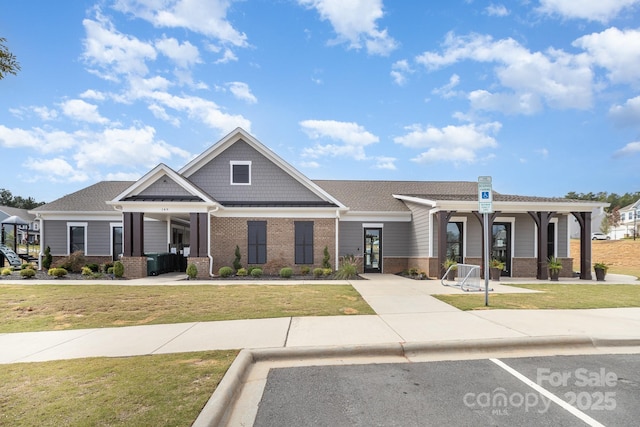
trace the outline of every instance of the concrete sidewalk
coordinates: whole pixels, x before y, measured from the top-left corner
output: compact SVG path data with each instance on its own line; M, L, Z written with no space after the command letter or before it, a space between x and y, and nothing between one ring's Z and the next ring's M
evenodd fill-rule
M76 330L0 334L0 364L103 356L112 357L223 349L373 345L389 343L409 343L556 336L586 336L594 338L640 339L640 308L581 310L496 310L467 312L461 311L432 297L436 293L463 293L458 289L445 287L435 280L416 281L393 275L366 275L367 280L355 280L350 282L375 311L377 315L321 317L303 317L190 323ZM493 292L532 292L492 282ZM156 279L168 284L182 277L175 275ZM140 279L129 285L154 283L153 279ZM282 285L291 285L292 281L284 281ZM203 283L186 281L190 284Z

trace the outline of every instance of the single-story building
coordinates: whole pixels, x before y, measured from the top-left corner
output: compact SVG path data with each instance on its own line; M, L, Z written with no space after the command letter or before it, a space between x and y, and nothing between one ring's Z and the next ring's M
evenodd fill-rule
M448 257L463 263L483 265L483 222L478 210L478 182L310 180L243 129L236 129L177 171L161 163L137 181L103 181L32 210L40 224L42 249L50 247L54 260L81 250L91 262L102 263L118 259L124 261L126 277L147 276L147 253L172 253L197 266L200 278L215 275L220 267L232 265L237 246L244 266L261 266L270 263L298 268L320 266L326 251L336 269L341 256L354 255L362 260L362 272L395 273L414 267L424 271L432 278L443 274L443 263ZM493 213L489 214L490 256L505 262L504 276L547 278L546 260L552 255L563 262L562 276L570 276L573 272L570 250L570 218L576 218L581 225L580 278L591 279L591 213L598 203L577 200L509 195L493 192Z

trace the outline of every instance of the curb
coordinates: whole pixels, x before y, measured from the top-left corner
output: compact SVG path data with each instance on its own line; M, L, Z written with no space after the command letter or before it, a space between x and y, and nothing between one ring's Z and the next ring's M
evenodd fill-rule
M441 341L417 343L397 343L366 345L310 347L284 347L261 349L243 349L234 361L211 397L191 427L218 427L236 399L250 371L255 364L268 361L330 359L342 358L395 356L402 358L407 358L430 354L462 353L473 354L501 351L538 350L559 348L566 349L593 349L599 347L640 347L640 339L635 338L627 339L592 338L585 336L552 336L548 337L526 337L480 340Z

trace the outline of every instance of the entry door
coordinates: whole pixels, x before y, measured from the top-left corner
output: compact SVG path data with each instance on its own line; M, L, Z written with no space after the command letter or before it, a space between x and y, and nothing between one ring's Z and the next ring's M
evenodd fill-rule
M112 227L112 240L113 244L112 251L112 258L114 261L118 260L119 255L123 253L123 235L122 237L123 227Z
M382 228L364 228L364 273L382 273Z
M511 223L493 223L492 234L491 259L496 259L504 263L505 267L501 275L506 276L510 276L511 260L512 247L511 246Z

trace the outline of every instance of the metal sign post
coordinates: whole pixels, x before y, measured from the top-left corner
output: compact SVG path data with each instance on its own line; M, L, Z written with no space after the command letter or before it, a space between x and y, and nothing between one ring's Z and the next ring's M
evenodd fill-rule
M492 176L480 176L478 179L478 193L479 213L483 214L484 246L484 269L485 291L485 306L489 305L488 293L489 287L489 238L490 234L488 229L489 225L488 214L493 213L492 200Z

